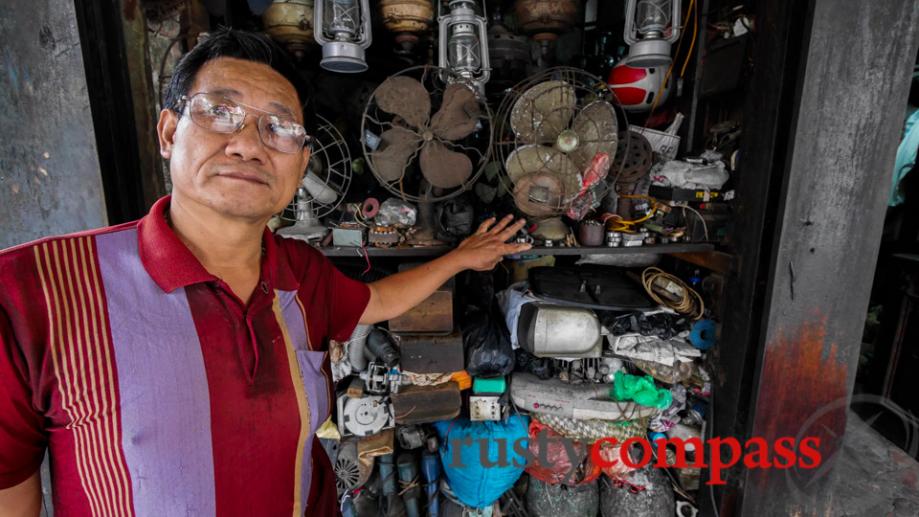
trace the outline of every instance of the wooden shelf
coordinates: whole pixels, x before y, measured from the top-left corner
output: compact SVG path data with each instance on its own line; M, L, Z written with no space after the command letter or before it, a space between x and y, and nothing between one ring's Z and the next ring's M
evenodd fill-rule
M524 253L525 256L562 255L587 255L591 254L618 255L649 253L669 254L682 253L706 253L714 250L714 245L707 243L677 243L673 244L660 244L626 248L622 247L536 247ZM444 254L453 248L448 246L430 247L380 248L374 247L366 248L368 253L372 257L434 257ZM327 247L318 249L325 255L331 257L349 257L360 258L362 252L360 248L352 247Z

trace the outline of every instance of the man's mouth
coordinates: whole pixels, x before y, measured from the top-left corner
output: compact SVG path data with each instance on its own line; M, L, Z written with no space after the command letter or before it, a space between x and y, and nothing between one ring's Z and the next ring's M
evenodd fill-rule
M269 184L261 174L241 171L228 171L219 173L217 176L244 181L260 185L264 185L266 186Z

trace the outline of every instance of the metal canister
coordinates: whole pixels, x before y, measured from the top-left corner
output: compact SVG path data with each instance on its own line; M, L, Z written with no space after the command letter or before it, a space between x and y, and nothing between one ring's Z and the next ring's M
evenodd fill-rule
M314 0L276 0L269 5L262 15L262 19L266 34L287 47L290 52L298 57L302 57L306 47L314 43L313 24Z
M582 246L589 246L593 247L602 245L604 233L603 226L599 221L591 220L581 221L578 230L578 240Z

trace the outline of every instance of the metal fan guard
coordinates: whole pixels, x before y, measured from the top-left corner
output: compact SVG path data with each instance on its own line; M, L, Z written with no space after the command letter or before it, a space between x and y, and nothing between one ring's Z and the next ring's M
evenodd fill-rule
M312 204L313 210L317 218L323 218L332 213L342 202L349 188L352 178L350 150L342 134L330 121L317 114L317 130L313 140L311 155L306 170L310 170L319 163L323 169L317 173L313 171L322 182L327 184L339 194L335 202L326 204L318 202L310 196L309 200ZM282 219L288 221L296 221L296 196L281 214Z
M388 191L403 200L416 203L425 202L439 202L453 198L471 189L491 159L493 135L493 114L487 102L477 92L481 113L479 117L482 127L469 136L455 143L454 151L457 146L468 152L473 152L479 156L477 160L470 157L473 162L473 174L459 186L448 190L444 193L438 193L427 196L420 189L423 177L418 167L420 148L416 150L408 160L403 177L395 181L387 181L381 177L374 166L372 154L374 150L369 147L367 141L368 131L379 138L387 126L394 127L392 120L397 117L381 110L375 103L376 89L369 99L363 113L361 124L361 143L365 160L378 182ZM418 79L429 93L431 100L431 115L437 112L441 104L443 92L447 85L453 83L466 84L475 90L471 83L447 69L429 65L422 65L404 69L390 77L406 75ZM411 188L417 186L418 194L411 194L404 189L407 182ZM476 139L480 147L484 140L484 149L463 143L475 143ZM412 128L405 128L411 131L417 134Z
M336 479L339 491L343 491L350 490L358 487L360 479L360 470L357 464L348 460L338 460L333 469L336 475Z
M617 143L616 155L627 154L634 144L631 131L621 131L629 127L626 113L619 102L610 86L603 80L583 70L571 67L553 67L526 79L517 84L506 94L498 108L495 132L495 158L500 164L500 181L505 191L514 193L515 183L511 178L506 167L509 158L514 151L529 144L521 139L514 131L511 122L514 109L522 95L538 85L550 81L565 81L574 91L576 99L574 113L570 118L569 126L572 124L577 114L596 100L605 100L613 107L619 132ZM602 184L594 188L599 200L605 197L613 188L624 167L623 160L616 160L616 156L610 156L611 163L609 172ZM557 215L564 213L578 195L578 192L565 192L558 202L552 205L544 205L543 214ZM537 134L542 122L534 119L532 126ZM578 172L583 174L584 170Z

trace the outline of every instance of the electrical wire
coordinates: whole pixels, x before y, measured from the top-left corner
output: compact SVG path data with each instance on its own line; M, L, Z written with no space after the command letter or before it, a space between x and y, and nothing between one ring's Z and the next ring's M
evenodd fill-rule
M698 293L679 278L656 267L648 267L641 273L642 283L646 291L653 300L660 305L668 307L679 313L689 315L695 320L701 319L704 313L704 301ZM668 286L672 284L681 289L681 294L662 286L654 286L659 281ZM660 293L664 292L680 298L676 300Z
M689 63L696 40L698 29L698 21L699 17L698 10L698 4L695 3L695 0L691 0L689 8L693 13L693 34L690 42L690 46L688 50L679 75L682 78Z
M681 207L684 212L684 220L685 218L685 210L689 210L695 214L699 219L702 224L704 232L704 237L705 241L709 241L709 234L706 221L702 215L699 211L689 206L683 205Z
M366 263L366 268L361 274L362 277L367 274L372 270L372 266L367 248L366 248L362 242L358 254L364 258Z
M695 0L690 0L689 6L683 20L682 27L684 27L688 24L690 15L694 13ZM662 84L665 88L672 74L675 62L672 58ZM653 115L660 99L661 95L656 95L651 106L648 117L650 119ZM675 56L679 54L682 44L685 31L681 31L676 50L674 54ZM695 30L694 32L694 38L695 36Z
M670 466L661 469L668 477L675 492L694 505L697 505L695 498L690 495L683 487L676 477L670 471ZM650 450L656 466L659 462L656 448L653 443ZM667 459L665 456L665 462Z
M630 233L634 232L633 226L640 224L655 216L659 208L660 202L651 196L639 194L623 194L618 196L621 199L641 199L649 202L650 209L643 217L633 220L626 220L617 214L612 214L602 222L606 223L611 231L629 232Z

